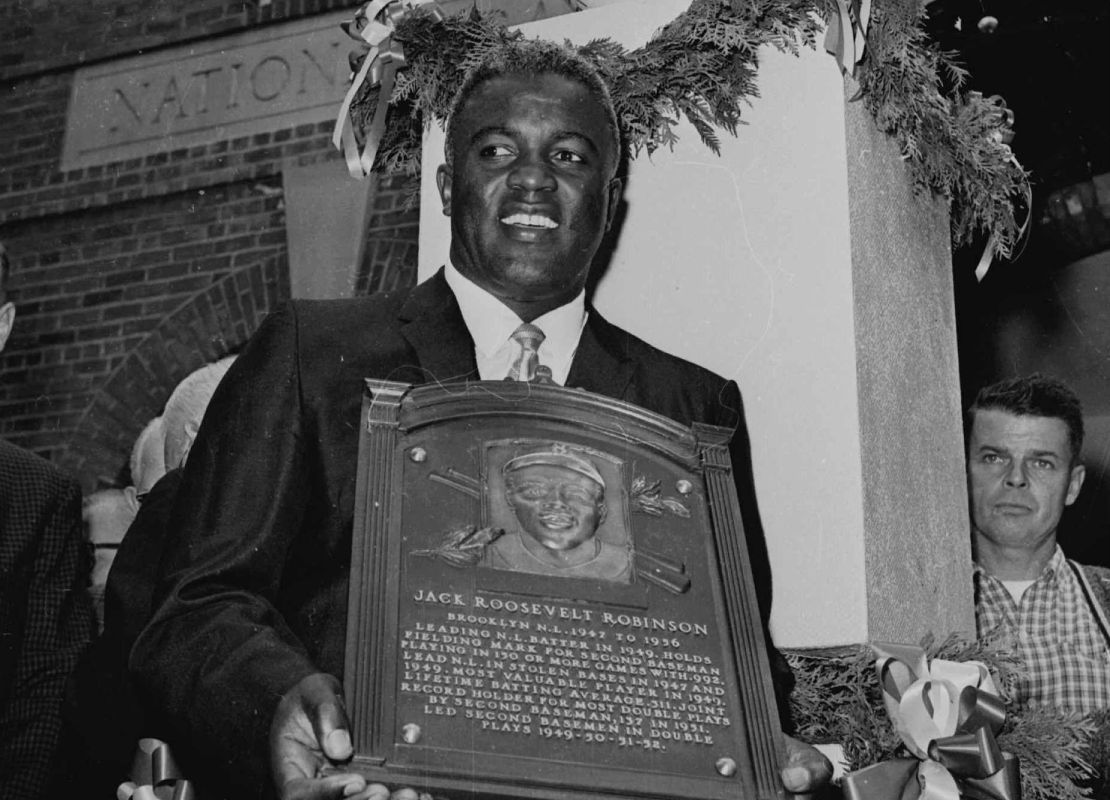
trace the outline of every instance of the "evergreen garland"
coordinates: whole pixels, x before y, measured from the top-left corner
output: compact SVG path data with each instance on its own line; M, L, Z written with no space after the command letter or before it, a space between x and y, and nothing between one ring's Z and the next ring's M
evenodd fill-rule
M988 642L976 642L953 635L938 645L928 637L920 643L932 657L955 661L980 661L991 671L1007 704L1007 718L997 739L1001 747L1019 757L1023 800L1079 800L1090 795L1088 785L1098 772L1106 774L1110 714L1083 716L1050 709L1020 708L1010 700L1021 665L1016 656ZM841 743L849 772L895 758L912 757L888 718L875 668L875 654L864 645L828 651L797 651L785 653L797 679L790 701L797 734L804 741Z
M1009 256L1022 230L1014 208L1029 192L1028 178L1005 143L1011 133L997 100L964 90L965 71L927 39L923 25L924 8L918 0L874 0L865 55L857 70L859 97L881 130L896 139L916 190L947 198L951 204L953 244L966 244L979 235L989 238L996 255ZM736 135L744 107L757 98L757 50L766 45L797 54L801 47L815 48L826 18L835 12L834 0L693 0L687 11L659 31L646 45L630 52L609 39L597 39L575 49L595 62L611 87L625 143L631 155L675 144L678 120L688 119L709 149L719 152L718 129ZM410 14L397 25L394 38L403 45L408 67L399 73L390 101L391 109L374 169L418 173L422 125L433 119L442 125L456 90L468 68L493 49L523 36L476 12L439 21L425 14ZM378 88L366 86L351 106L355 120L371 119L377 100Z
M998 99L984 98L978 93L963 90L968 73L949 55L927 41L923 25L924 5L914 0L889 0L873 3L866 58L858 74L861 98L880 130L896 138L916 189L933 192L951 200L952 242L957 245L968 244L978 232L992 237L995 253L1008 257L1018 240L1020 227L1014 205L1029 194L1028 176L1014 159L1006 141L1010 135Z

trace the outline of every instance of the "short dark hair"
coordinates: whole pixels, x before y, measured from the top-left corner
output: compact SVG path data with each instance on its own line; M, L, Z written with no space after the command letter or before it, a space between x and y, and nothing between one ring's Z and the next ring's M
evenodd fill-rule
M454 158L455 118L476 90L487 81L505 75L520 75L537 76L551 74L560 76L583 85L600 104L608 117L608 127L612 135L614 170L619 166L621 155L621 139L619 123L609 88L595 65L569 46L543 40L518 39L507 42L493 49L468 71L448 111L446 122L445 160L450 167Z
M1004 380L981 389L967 412L967 428L969 435L977 411L991 409L1001 410L1017 416L1030 416L1059 419L1067 424L1072 463L1077 461L1083 444L1084 428L1082 407L1079 397L1063 381L1037 373L1030 375Z

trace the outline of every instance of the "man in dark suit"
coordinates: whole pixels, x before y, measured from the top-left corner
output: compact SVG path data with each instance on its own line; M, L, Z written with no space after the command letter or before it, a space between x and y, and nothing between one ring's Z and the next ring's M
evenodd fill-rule
M62 722L61 711L66 679L93 635L95 624L88 588L90 564L82 533L80 487L42 458L0 439L0 798L18 800L48 797L62 767L56 760ZM9 259L0 245L0 351L5 346L16 312L5 295Z
M593 257L620 201L618 126L608 91L592 67L554 44L509 45L472 74L459 93L448 124L447 163L437 175L445 212L452 221L451 264L412 291L348 301L294 303L266 320L214 396L185 472L161 588L163 602L132 652L131 666L152 698L177 723L176 735L198 750L196 765L239 792L265 793L272 778L288 798L386 797L388 790L349 773L317 778L319 768L350 758L351 747L338 679L342 671L362 378L375 377L410 383L545 374L558 383L622 399L688 424L696 421L736 427L731 449L764 612L770 607L769 574L754 497L740 395L735 384L666 354L608 323L584 303L584 288ZM828 778L828 763L811 748L789 739L790 760L782 774L787 787L805 792Z

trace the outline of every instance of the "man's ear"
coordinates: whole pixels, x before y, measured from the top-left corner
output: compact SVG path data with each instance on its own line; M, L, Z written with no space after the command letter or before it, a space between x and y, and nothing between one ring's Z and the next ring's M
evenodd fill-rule
M137 514L140 506L138 499L136 487L134 486L128 486L123 489L124 497L129 508L133 514Z
M615 177L611 179L607 188L608 202L605 225L605 230L609 231L615 219L623 192L623 181L619 178Z
M11 332L15 316L15 308L12 302L7 302L0 305L0 351L2 351Z
M452 176L450 167L446 164L442 164L437 168L436 175L436 181L442 204L442 211L445 216L450 216L452 188Z
M597 505L599 510L597 526L600 527L604 522L607 516L607 505L604 501Z
M1079 494L1085 478L1085 468L1082 464L1072 467L1069 481L1068 490L1065 499L1065 505L1071 505L1077 498Z

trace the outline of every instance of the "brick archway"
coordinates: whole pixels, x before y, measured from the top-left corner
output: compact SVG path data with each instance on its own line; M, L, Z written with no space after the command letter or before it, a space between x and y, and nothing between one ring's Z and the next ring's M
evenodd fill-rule
M159 414L173 387L192 371L239 348L281 299L279 275L285 270L284 260L276 257L230 273L189 298L165 318L125 358L93 396L83 413L73 436L59 460L60 466L76 475L87 493L105 482L117 481L126 473L133 442L149 420Z

